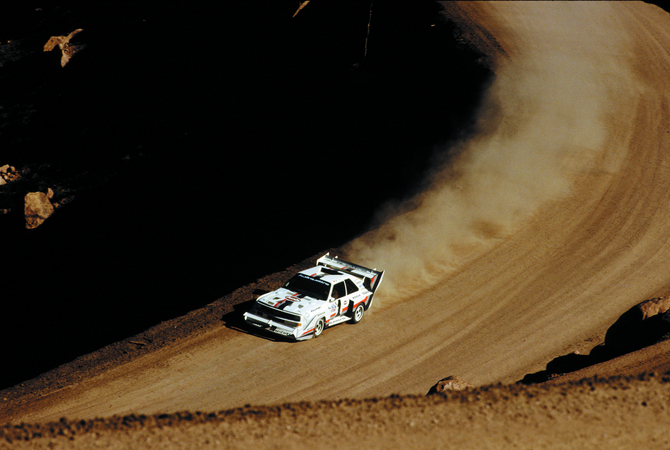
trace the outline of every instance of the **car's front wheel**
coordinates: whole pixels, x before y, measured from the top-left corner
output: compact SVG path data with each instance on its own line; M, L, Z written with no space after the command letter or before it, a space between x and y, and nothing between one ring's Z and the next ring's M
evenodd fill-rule
M365 311L365 307L362 303L359 305L354 310L353 315L351 321L351 323L355 324L359 323L362 319Z
M320 336L323 332L325 328L325 321L323 318L319 318L321 319L318 319L315 325L313 337L316 338Z

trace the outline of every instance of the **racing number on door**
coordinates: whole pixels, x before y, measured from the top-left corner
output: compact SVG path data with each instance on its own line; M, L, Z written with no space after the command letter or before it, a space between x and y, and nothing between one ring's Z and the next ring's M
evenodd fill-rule
M332 296L335 300L337 302L338 308L337 314L340 315L345 311L347 306L348 300L346 297L346 290L344 281L333 285Z

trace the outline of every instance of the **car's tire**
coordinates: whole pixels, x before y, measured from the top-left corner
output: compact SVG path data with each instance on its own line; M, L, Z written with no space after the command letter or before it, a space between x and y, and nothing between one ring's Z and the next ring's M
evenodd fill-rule
M365 311L365 306L361 303L359 306L354 309L351 320L349 321L354 324L355 324L359 323L362 319Z
M323 332L325 328L325 322L324 318L319 318L321 319L318 319L315 325L314 330L313 338L316 338L320 336Z

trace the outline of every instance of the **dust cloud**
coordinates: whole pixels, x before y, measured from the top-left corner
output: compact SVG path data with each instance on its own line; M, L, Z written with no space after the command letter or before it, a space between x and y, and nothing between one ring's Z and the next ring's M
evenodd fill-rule
M475 133L466 141L438 150L443 162L437 161L432 173L426 174L428 188L411 200L385 207L378 217L379 227L350 243L344 251L352 261L386 270L385 280L375 301L375 308L383 307L426 290L515 230L535 214L543 203L568 196L575 179L595 170L614 173L626 149L608 139L608 124L616 110L615 98L636 93L626 29L609 12L618 5L610 2L493 2L501 18L496 33L505 52L495 59L495 79L488 89L478 115ZM506 10L523 7L525 14L535 26L507 28L505 21ZM583 9L598 9L596 14Z

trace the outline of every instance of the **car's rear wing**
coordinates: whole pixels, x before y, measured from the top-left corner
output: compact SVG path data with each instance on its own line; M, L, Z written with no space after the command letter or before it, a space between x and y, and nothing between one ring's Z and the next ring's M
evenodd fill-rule
M344 272L363 279L365 286L373 295L381 283L384 275L384 271L379 271L375 269L370 269L353 263L338 259L337 257L331 257L328 253L317 260L317 265L324 266L328 268Z

